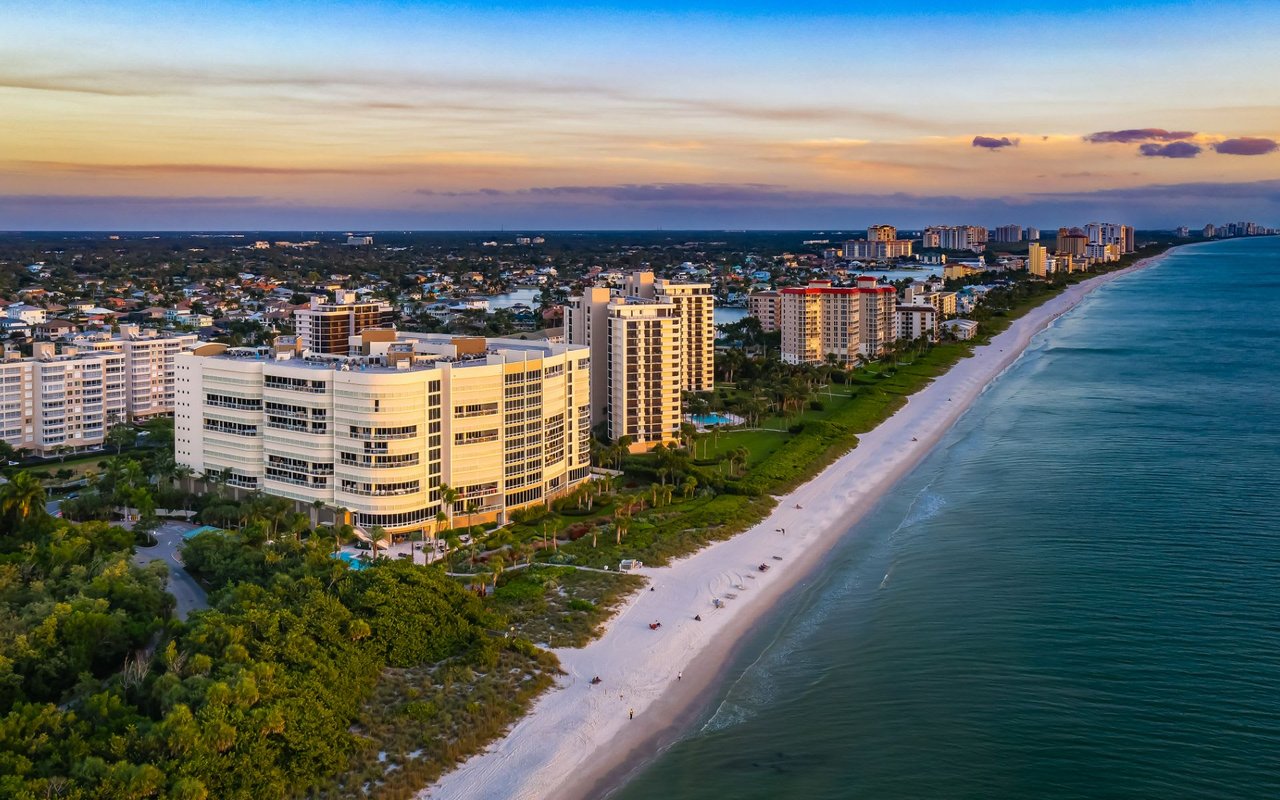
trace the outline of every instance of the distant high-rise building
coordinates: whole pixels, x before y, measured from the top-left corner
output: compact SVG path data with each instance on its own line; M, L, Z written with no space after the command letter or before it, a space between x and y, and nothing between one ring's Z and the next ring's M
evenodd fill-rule
M965 226L931 226L925 229L922 234L922 247L955 250L970 250L978 252L984 249L988 238L988 232L986 227L967 225Z
M1175 230L1175 235L1180 238L1188 238L1190 235L1190 230L1188 226L1180 226Z
M1028 258L1027 263L1028 271L1033 275L1041 277L1046 277L1051 270L1049 265L1050 257L1047 248L1035 243L1031 243L1028 247Z
M867 230L867 241L893 241L897 239L897 231L893 225L871 225Z
M634 272L624 280L624 291L627 296L672 303L678 308L683 321L684 339L682 346L682 378L685 391L704 392L714 389L714 298L709 284L697 283L678 283L665 279L654 279L653 272Z
M1032 227L1027 227L1025 237L1027 241L1039 241L1040 237L1040 232L1038 228Z
M348 236L346 243L349 246L371 246L373 243L373 236Z
M295 311L295 330L303 348L319 354L348 355L349 339L367 329L388 326L392 321L393 309L389 304L381 301L359 301L355 292L339 290L333 303L317 298L312 298L309 308Z
M843 250L843 258L851 260L888 260L898 258L907 258L912 255L912 240L849 240L844 243Z
M849 363L860 357L877 358L897 336L896 291L892 286L880 286L874 277L865 276L857 279L855 287L833 287L830 281L813 281L807 287L782 289L782 359L788 363L820 363L832 354L843 363Z
M570 301L565 311L567 342L587 346L591 349L593 423L606 422L609 438L631 437L633 451L651 450L655 445L679 440L682 391L709 391L713 386L714 332L714 300L708 285L655 280L652 272L635 272L625 278L621 295L614 295L605 287L592 287Z
M1134 251L1135 245L1134 229L1130 226L1113 223L1101 223L1096 222L1086 225L1084 231L1088 238L1088 243L1092 245L1117 245L1121 253L1130 253Z
M1055 252L1068 255L1083 257L1089 242L1089 236L1079 228L1064 228L1059 228L1055 245Z
M1023 235L1023 230L1021 226L1012 224L1001 226L995 229L993 239L995 242L1009 243L1022 241Z
M1090 262L1112 262L1118 260L1122 253L1122 245L1115 243L1102 244L1092 243L1087 246L1085 256Z

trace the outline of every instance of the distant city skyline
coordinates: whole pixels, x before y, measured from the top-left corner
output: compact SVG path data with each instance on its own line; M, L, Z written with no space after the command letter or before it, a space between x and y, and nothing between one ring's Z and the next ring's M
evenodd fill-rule
M1054 2L992 2L977 16L951 0L880 4L875 11L850 11L835 3L596 3L583 7L548 2L439 4L381 0L353 4L210 2L197 10L150 2L18 2L0 31L0 230L451 229L850 229L886 221L908 229L933 224L1031 225L1046 228L1116 217L1150 229L1240 220L1280 223L1280 111L1265 76L1280 72L1274 39L1280 8L1274 3L1085 0L1064 11Z

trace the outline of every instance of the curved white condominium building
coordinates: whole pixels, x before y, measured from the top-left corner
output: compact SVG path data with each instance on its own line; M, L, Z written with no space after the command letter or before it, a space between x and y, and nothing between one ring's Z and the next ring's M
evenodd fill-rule
M394 535L505 520L512 511L542 503L581 484L590 473L590 373L587 347L507 339L485 339L373 329L351 337L349 355L315 354L286 338L269 348L229 348L214 344L177 357L176 460L199 473L241 490L259 491L292 499L305 509L318 503L347 511L356 527L381 526ZM454 488L460 496L452 507L441 502L441 484Z

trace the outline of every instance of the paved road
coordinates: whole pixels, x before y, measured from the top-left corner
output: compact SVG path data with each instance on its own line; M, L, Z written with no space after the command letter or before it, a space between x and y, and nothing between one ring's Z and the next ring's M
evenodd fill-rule
M134 559L140 566L156 560L164 560L169 567L169 591L176 599L176 615L185 620L191 612L208 608L207 594L185 569L179 557L178 551L183 541L182 534L200 526L185 523L169 521L161 524L155 533L158 544L152 547L136 547Z
M46 503L46 510L49 515L56 516L59 512L62 500L54 500Z

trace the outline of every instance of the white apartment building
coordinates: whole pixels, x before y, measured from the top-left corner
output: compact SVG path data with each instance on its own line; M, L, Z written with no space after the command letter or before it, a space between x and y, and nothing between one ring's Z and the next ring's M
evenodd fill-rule
M1089 244L1116 245L1121 255L1135 252L1136 246L1135 230L1133 226L1113 223L1099 223L1095 222L1087 224L1084 229Z
M566 339L573 344L589 347L593 366L591 407L594 423L606 423L609 438L630 437L633 452L678 440L681 418L681 391L711 391L714 380L714 299L707 284L680 284L653 278L652 272L636 272L626 277L621 294L614 295L605 287L591 287L569 302L565 312Z
M175 400L175 358L181 352L191 350L199 342L196 334L161 333L153 330L144 330L135 325L121 325L118 335L80 336L71 341L74 346L83 351L106 351L122 353L126 358L126 384L128 419L135 422L158 416L173 415Z
M1023 238L1023 230L1022 226L1014 224L998 226L994 231L992 236L992 240L1003 243L1020 242Z
M22 358L11 350L0 364L0 437L12 446L47 458L62 449L81 450L101 448L110 426L174 412L174 360L178 353L195 345L195 335L169 336L158 335L135 340L119 337L91 339L86 337L63 345L60 351L54 342L36 342L32 358ZM126 336L137 328L124 327Z
M891 225L882 224L880 225L873 225L867 228L866 236L867 241L893 241L897 240L897 232L895 227Z
M70 347L58 354L53 343L36 343L33 358L8 357L0 366L0 405L3 409L3 439L12 446L42 456L54 455L64 447L74 450L101 447L110 424L127 419L125 360L124 354L112 352L82 352Z
M830 281L812 281L808 286L782 289L782 360L787 363L819 363L834 355L841 363L850 363L859 357L876 358L898 336L898 321L896 315L896 290L890 286L880 286L874 277L865 276L857 278L855 287L833 287Z
M588 348L517 340L455 337L445 334L398 334L390 330L369 330L350 339L348 356L313 353L283 339L274 348L229 348L210 344L178 358L178 397L175 434L177 462L229 486L288 498L308 509L317 503L347 511L357 528L382 527L395 536L417 532L433 535L446 528L469 523L505 522L515 510L548 502L587 480L590 470L590 369ZM442 483L457 489L460 497L451 509L440 499Z
M922 232L922 248L929 249L969 250L978 251L984 250L988 237L987 228L980 226L964 225L966 226L929 226Z
M921 304L919 305L900 305L896 307L897 325L897 338L904 340L913 340L925 337L936 340L940 331L939 317L936 310L932 305Z
M11 357L7 351L6 356L0 363L0 438L14 448L36 449L36 406L37 402L33 360Z
M957 313L957 294L952 292L929 290L916 284L907 287L905 293L905 305L911 305L928 304L934 307L940 320L953 316ZM942 285L939 281L938 286Z
M962 341L972 339L977 335L978 329L978 324L975 320L961 319L954 319L942 323L942 328L948 332L955 338Z
M774 332L780 330L781 322L781 296L778 292L769 291L748 294L747 302L748 314L758 320L764 332Z
M5 309L6 316L10 319L19 320L33 326L45 322L47 318L47 313L45 309L40 307L21 303L16 303L9 306Z
M1087 260L1091 262L1111 262L1119 260L1122 254L1122 245L1117 243L1109 243L1103 244L1095 243L1091 243L1086 246L1084 255Z
M849 240L844 243L842 252L843 258L851 260L889 260L897 258L909 258L912 254L913 243L909 240L896 240L870 239L868 240Z

